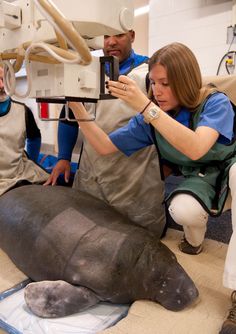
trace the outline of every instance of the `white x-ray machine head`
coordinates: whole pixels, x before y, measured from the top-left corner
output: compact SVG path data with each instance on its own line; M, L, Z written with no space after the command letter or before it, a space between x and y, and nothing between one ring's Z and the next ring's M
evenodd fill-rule
M5 68L5 86L9 95L14 95L19 98L27 96L43 100L64 99L97 100L101 98L106 98L103 85L103 75L104 61L109 59L102 60L98 57L91 56L90 50L103 48L103 35L113 35L126 32L133 27L133 5L131 0L88 0L84 1L70 0L20 0L10 3L0 0L0 56ZM25 64L28 81L28 90L22 95L17 94L15 75L21 68ZM112 62L110 68L116 72L118 61Z

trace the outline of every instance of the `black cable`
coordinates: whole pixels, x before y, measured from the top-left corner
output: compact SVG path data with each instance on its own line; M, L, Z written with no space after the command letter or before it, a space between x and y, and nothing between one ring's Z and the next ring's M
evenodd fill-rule
M228 68L228 64L226 60L225 65L225 67L228 74L230 75L231 74Z

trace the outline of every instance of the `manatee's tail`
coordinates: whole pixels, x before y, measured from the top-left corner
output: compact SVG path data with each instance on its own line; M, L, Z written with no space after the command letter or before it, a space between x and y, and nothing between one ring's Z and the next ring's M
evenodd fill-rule
M74 286L64 281L58 280L60 281L42 281L34 283L30 283L25 290L25 300L27 305L32 312L36 315L40 317L47 318L51 318L62 317L73 314L78 312L83 311L99 302L99 300L94 293L90 290L84 287L80 287Z

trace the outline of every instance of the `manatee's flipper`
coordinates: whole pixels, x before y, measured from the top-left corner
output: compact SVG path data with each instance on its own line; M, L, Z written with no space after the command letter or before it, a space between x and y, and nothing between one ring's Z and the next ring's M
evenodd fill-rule
M100 301L93 292L87 288L78 286L78 287L61 280L56 281L42 281L28 284L25 289L25 293L24 297L27 305L32 312L36 315L40 317L47 318L52 318L61 317L73 314L84 310L98 303Z

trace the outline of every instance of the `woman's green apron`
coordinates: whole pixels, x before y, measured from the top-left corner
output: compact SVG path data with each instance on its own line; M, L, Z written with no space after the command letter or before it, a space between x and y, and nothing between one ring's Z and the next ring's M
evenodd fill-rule
M158 150L163 158L177 165L184 179L172 193L168 196L166 200L170 200L175 195L179 193L185 193L190 194L196 198L211 216L217 216L221 214L228 194L228 180L229 170L232 164L236 162L236 143L235 139L228 145L217 143L199 160L193 161L170 145L156 130L155 134ZM208 98L207 97L193 114L191 127L192 131L196 129L200 115Z

